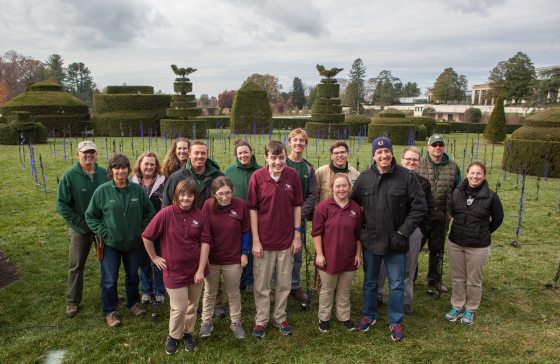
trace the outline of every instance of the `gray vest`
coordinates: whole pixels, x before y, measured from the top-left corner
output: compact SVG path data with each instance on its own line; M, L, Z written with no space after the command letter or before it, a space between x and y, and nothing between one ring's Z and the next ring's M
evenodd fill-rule
M434 221L444 222L445 218L445 212L449 213L450 211L452 194L455 186L455 181L457 169L456 163L450 160L444 164L434 164L425 156L420 157L420 165L417 171L418 174L426 178L430 183L435 206L434 213Z

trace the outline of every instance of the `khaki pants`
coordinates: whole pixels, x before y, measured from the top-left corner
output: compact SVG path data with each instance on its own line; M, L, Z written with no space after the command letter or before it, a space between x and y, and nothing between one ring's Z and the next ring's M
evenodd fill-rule
M276 278L275 303L273 317L274 322L279 323L285 321L287 317L286 310L289 294L291 289L291 282L293 263L294 258L289 249L278 251L263 251L263 258L254 257L253 267L254 281L254 295L256 312L255 323L258 325L266 326L270 318L270 300L271 280L274 267L276 267Z
M319 301L318 318L322 321L329 321L331 314L333 302L333 297L336 291L336 316L339 321L346 321L350 319L350 288L357 271L344 272L334 275L318 270L322 284L319 296Z
M196 322L196 318L200 295L202 290L202 284L197 285L193 284L187 286L175 289L166 288L170 299L169 336L177 340L183 339L184 334L190 334L194 331L194 327Z
M240 264L222 265L211 265L209 267L209 274L205 279L203 301L202 318L202 322L211 322L214 311L221 276L223 273L225 289L228 298L230 317L231 323L239 323L241 320L241 300L239 287L242 268Z
M482 276L483 268L490 255L490 246L481 248L464 247L449 241L448 247L449 265L451 273L452 283L452 290L451 301L452 307L458 310L476 311L480 304L482 293Z
M69 262L68 277L67 296L66 301L68 305L78 305L82 302L83 288L83 278L86 262L94 240L94 233L82 234L77 232L71 228L68 228L69 246Z

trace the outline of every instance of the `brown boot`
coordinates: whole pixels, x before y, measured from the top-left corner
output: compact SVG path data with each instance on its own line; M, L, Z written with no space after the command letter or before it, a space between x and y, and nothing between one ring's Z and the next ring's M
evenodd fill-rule
M132 314L137 317L145 316L146 312L145 310L141 308L140 304L136 303L138 304L135 304L129 309Z
M300 288L296 288L296 289L291 290L290 295L293 297L301 303L307 303L308 299L308 297L306 293Z
M108 325L109 326L115 328L115 327L119 327L121 324L121 323L118 312L116 311L112 311L114 312L110 312L106 317L106 321Z
M67 317L71 318L77 315L79 311L79 309L78 305L68 304L65 309L65 313Z
M404 313L409 316L414 315L414 311L412 305L413 304L404 304Z

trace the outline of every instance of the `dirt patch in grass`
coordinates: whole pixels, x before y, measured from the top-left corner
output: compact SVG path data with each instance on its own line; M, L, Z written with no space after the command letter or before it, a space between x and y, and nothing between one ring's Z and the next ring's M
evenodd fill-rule
M11 262L9 258L4 252L0 251L0 288L7 286L18 279L19 279L15 265Z

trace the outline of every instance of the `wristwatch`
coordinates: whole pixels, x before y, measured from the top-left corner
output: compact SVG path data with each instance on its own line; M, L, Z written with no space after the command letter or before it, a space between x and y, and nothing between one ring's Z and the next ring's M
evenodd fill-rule
M301 227L295 227L294 231L295 230L297 232L302 233L303 231Z

